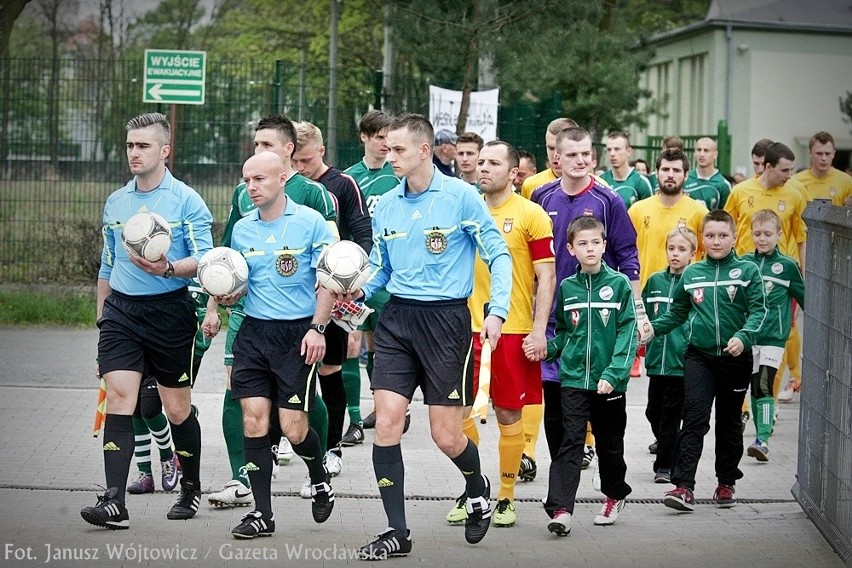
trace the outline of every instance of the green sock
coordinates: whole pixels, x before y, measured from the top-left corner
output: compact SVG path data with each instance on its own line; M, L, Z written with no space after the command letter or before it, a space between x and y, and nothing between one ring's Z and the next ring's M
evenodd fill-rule
M171 434L168 421L164 414L161 412L153 418L144 420L144 421L151 433L154 440L157 444L159 449L160 461L166 461L171 459L173 455Z
M249 488L250 482L244 467L246 463L244 444L243 423L243 416L239 400L232 400L230 390L225 390L223 402L222 419L223 434L225 439L229 462L232 472L232 479L240 481Z
M152 472L150 457L151 455L151 445L152 441L148 427L143 419L133 416L132 420L135 439L134 444L134 453L136 464L140 472L151 474Z
M327 451L327 440L329 424L328 411L324 402L319 394L315 394L314 404L312 408L309 412L309 426L314 429L319 437L321 449L324 456Z
M752 406L755 419L755 425L757 434L757 438L767 444L772 432L775 404L775 399L771 396L756 399L752 396Z
M362 421L360 410L360 399L361 379L359 362L357 357L346 359L342 367L342 378L344 387L346 394L346 400L350 423L360 425Z

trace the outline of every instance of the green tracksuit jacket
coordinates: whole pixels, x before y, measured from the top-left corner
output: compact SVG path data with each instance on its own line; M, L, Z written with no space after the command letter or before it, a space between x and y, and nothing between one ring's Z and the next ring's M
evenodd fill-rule
M687 338L688 326L684 324L662 337L655 337L646 346L645 364L647 375L677 376L683 377L684 354L687 346ZM642 294L649 318L654 319L668 312L674 292L681 279L681 275L672 273L668 269L652 274L647 281Z
M741 340L746 350L750 350L761 330L767 312L763 284L758 268L753 262L741 259L733 251L722 259L716 260L709 257L686 268L674 292L672 304L667 313L652 321L655 335L665 335L688 320L687 342L702 352L715 356L728 355L723 350L733 336Z
M757 265L761 274L765 290L767 310L767 316L761 331L756 339L756 345L784 347L787 341L792 323L792 307L791 298L795 299L804 308L804 281L798 265L795 260L781 253L777 248L765 255L757 252L745 255L743 259L752 261Z
M559 357L559 374L562 386L596 391L598 382L602 378L612 385L615 392L625 392L637 345L636 317L630 282L626 276L609 268L603 262L597 275L579 272L561 281L555 307L556 325L554 338L547 342L547 359L552 360Z

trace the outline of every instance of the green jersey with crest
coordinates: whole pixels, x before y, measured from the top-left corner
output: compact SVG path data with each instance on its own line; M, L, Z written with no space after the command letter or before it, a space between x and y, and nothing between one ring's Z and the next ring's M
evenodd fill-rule
M381 196L398 185L400 180L396 177L390 164L386 162L380 169L370 169L362 158L362 160L343 171L354 179L360 188L365 199L370 217L374 214L375 208L378 201Z
M683 376L684 356L687 344L687 326L684 324L664 336L654 338L646 345L645 367L648 375L671 376ZM681 278L681 274L674 274L668 269L652 273L648 279L642 292L642 296L650 319L656 319L667 312L671 304L674 291Z
M725 177L717 170L708 178L700 177L697 170L690 170L687 175L683 188L684 193L690 197L705 204L708 210L719 209L723 209L731 190L731 185Z
M777 247L772 251L766 254L762 254L756 251L742 257L755 263L758 267L762 277L766 295L767 315L766 320L757 339L757 345L784 347L787 341L792 325L792 306L791 299L795 299L804 308L804 282L798 264L791 258L781 253Z
M739 258L733 251L721 259L714 259L707 255L705 259L687 266L674 290L669 310L651 322L656 336L665 335L688 321L687 339L689 344L708 355L719 356L729 356L724 350L731 338L736 337L741 340L745 349L750 350L759 336L767 313L763 283L758 268L753 262Z

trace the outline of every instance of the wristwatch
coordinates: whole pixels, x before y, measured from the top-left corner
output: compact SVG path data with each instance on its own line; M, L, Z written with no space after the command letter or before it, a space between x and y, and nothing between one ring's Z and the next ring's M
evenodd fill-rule
M174 275L175 271L173 264L169 261L167 259L167 267L165 271L162 276L164 278L168 279L172 277Z
M314 330L321 334L324 334L326 330L326 325L321 323L312 323L309 325L309 329Z

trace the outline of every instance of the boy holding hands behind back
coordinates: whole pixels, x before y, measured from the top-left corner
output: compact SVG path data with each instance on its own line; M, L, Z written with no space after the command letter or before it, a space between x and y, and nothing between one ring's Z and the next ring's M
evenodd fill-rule
M764 289L759 270L754 263L738 258L733 250L736 239L736 227L731 215L722 210L713 210L705 216L702 228L702 238L707 255L705 259L687 267L674 293L669 311L652 322L653 332L657 335L665 335L689 319L688 344L684 361L684 401L682 426L676 442L671 480L677 487L665 494L664 505L677 510L689 512L694 510L695 475L703 447L703 438L709 430L710 415L715 399L716 415L716 459L715 466L718 483L713 499L719 508L729 508L735 506L734 485L743 475L738 466L743 454L741 423L741 408L752 374L752 347L766 317Z
M606 238L604 225L594 216L581 216L571 222L567 230L568 250L579 262L579 271L561 282L556 303L556 336L547 343L547 360L559 359L563 424L565 433L560 449L551 462L549 488L545 508L551 518L547 530L561 536L568 536L579 482L587 421L591 422L597 445L601 476L601 488L606 497L601 511L594 519L595 525L609 525L614 523L632 490L625 481L626 465L623 457L626 422L626 390L637 344L636 317L630 282L626 276L606 266L602 261ZM531 347L525 346L526 356L532 359L535 355Z

